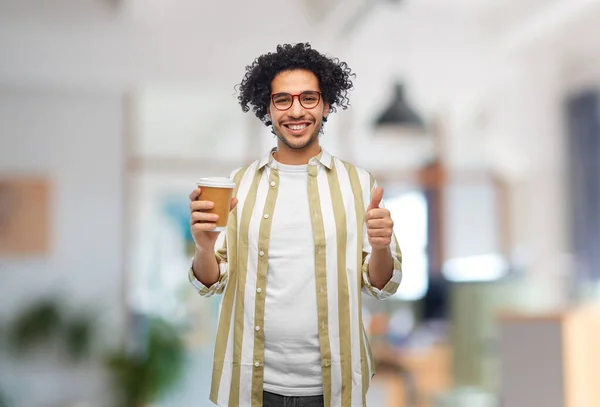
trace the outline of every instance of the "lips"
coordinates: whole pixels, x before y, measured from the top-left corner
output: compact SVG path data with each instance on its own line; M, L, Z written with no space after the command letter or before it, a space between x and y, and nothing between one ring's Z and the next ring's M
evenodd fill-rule
M296 122L292 123L287 123L283 125L291 134L298 135L302 134L311 124L310 122Z

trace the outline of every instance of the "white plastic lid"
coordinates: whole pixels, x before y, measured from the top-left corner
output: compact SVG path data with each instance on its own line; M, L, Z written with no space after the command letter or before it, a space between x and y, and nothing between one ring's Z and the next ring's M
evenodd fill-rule
M210 187L231 188L235 188L235 183L232 182L230 178L222 177L207 177L205 178L201 178L197 181L197 185L201 187L203 186Z

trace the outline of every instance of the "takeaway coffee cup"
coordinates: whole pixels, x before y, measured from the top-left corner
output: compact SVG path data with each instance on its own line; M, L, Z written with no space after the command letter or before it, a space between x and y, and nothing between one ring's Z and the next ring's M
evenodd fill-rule
M228 215L230 211L231 202L235 185L229 178L221 177L209 177L205 178L202 178L197 181L197 185L202 189L198 200L207 201L212 201L215 206L206 212L216 214L220 217L216 223L216 228L211 230L219 232L225 230L227 225Z

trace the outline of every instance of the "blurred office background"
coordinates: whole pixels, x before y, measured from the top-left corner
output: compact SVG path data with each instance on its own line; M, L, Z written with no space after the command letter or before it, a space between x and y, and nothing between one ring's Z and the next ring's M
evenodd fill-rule
M234 169L265 154L275 143L268 129L238 107L234 88L254 58L281 43L310 42L316 49L344 60L357 74L350 109L331 115L321 142L331 153L370 170L382 184L404 254L404 281L397 296L382 303L365 299L365 322L380 368L369 393L370 406L439 407L599 407L596 366L600 365L600 317L595 305L600 296L600 0L266 0L244 1L146 0L0 0L0 407L207 406L218 299L201 299L187 283L190 251L186 198L200 176L227 175Z

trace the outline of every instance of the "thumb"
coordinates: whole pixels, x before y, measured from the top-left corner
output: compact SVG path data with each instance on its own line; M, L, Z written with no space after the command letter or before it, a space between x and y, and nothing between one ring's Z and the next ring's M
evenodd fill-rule
M371 209L378 208L382 200L383 194L384 191L382 187L378 186L375 190L372 196L371 202L368 208L369 209Z
M232 198L230 206L230 211L234 209L237 206L238 200L237 198Z

